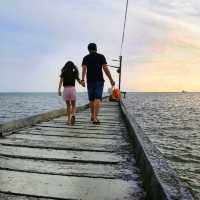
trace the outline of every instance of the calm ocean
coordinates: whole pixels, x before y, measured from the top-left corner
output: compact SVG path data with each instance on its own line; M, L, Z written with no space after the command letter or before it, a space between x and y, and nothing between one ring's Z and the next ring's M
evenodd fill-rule
M134 115L138 123L146 133L167 159L171 165L177 172L183 181L185 181L196 194L198 199L200 199L200 93L129 93L125 101L126 106L130 112Z
M57 93L0 93L0 124L5 122L30 116L37 114L42 113L60 108L64 108L65 104L62 98L57 95ZM77 105L82 105L87 103L88 101L87 94L85 93L78 93L77 96Z
M124 101L129 110L135 117L138 123L149 136L150 138L168 160L171 165L177 172L183 181L185 181L190 186L200 200L200 93L129 93ZM0 124L12 120L17 119L60 108L65 105L61 97L58 97L56 93L0 93ZM78 93L78 106L87 103L87 97L86 93Z

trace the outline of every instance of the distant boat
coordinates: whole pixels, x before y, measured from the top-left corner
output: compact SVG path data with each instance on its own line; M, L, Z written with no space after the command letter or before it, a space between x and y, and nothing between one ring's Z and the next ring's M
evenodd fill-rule
M187 91L183 90L182 89L182 93L187 93Z

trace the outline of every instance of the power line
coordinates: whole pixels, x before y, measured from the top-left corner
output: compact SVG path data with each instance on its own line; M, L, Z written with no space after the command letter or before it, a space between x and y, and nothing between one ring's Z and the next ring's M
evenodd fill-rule
M126 3L125 17L124 20L123 29L122 38L120 52L120 57L122 54L122 52L124 40L125 34L126 24L127 18L128 4L129 1L127 0Z

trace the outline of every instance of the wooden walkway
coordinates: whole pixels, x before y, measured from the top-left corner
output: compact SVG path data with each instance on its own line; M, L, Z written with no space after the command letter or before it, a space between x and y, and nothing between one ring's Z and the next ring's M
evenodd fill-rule
M65 117L57 118L48 122L44 122L28 128L22 129L9 136L0 139L0 199L5 200L38 200L49 199L84 200L135 200L144 199L144 193L141 182L139 169L136 166L133 148L128 137L128 132L118 104L113 102L105 102L99 117L102 123L97 127L90 122L89 109L76 114L77 121L75 126L67 126L65 122Z

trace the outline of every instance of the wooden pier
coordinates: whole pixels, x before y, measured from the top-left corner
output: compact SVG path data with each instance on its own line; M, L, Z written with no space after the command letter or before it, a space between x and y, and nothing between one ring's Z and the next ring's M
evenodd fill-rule
M144 133L126 109L123 103L110 102L105 98L99 117L101 125L93 125L90 121L88 105L78 108L78 112L76 116L76 124L73 126L66 125L66 117L64 116L65 109L55 111L0 125L0 162L0 200L51 200L55 199L66 200L140 200L144 199L149 200L194 200L188 189L181 182L176 174L170 167L161 154Z
M104 103L100 116L101 125L97 126L91 123L88 109L77 114L77 118L75 126L66 126L66 117L62 117L38 124L29 128L25 128L15 132L15 133L0 139L0 199L27 200L31 197L31 200L39 199L43 199L103 200L144 199L144 193L140 176L140 172L136 165L132 146L128 139L127 128L121 114L118 103Z

